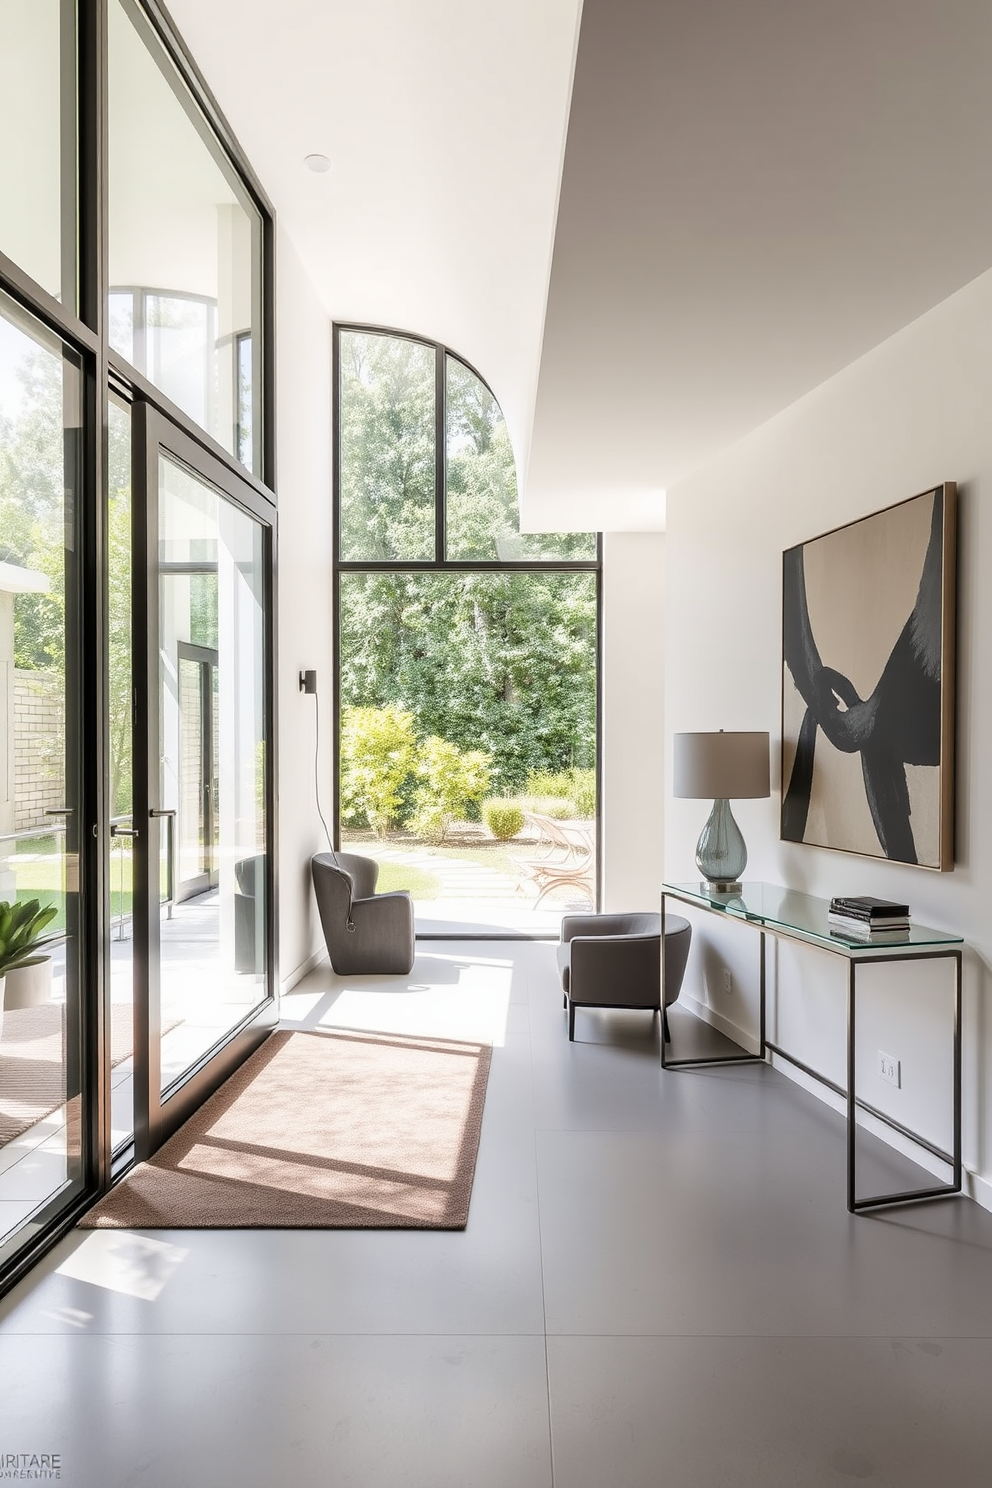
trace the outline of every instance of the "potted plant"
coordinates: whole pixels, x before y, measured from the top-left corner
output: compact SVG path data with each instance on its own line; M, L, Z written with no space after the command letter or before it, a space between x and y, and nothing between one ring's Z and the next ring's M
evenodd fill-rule
M45 1000L50 983L51 969L50 957L38 954L39 947L58 937L42 935L57 913L57 906L42 907L38 899L21 902L0 901L0 1028L3 1006L29 1006L32 1002ZM29 970L19 989L17 983L22 970Z

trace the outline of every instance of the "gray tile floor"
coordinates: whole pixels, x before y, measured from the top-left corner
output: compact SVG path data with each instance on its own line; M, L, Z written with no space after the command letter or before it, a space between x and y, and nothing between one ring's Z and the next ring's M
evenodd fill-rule
M854 1219L846 1213L843 1121L769 1067L663 1072L658 1068L657 1031L642 1013L579 1013L576 1044L569 1045L547 944L425 944L409 982L335 979L323 968L283 1002L286 1025L367 1027L494 1039L495 1048L469 1226L465 1232L75 1232L0 1307L0 1453L60 1453L62 1482L77 1488L274 1488L608 1488L809 1488L863 1481L900 1488L965 1488L992 1483L992 1215L962 1199ZM868 1143L865 1157L883 1172L891 1160Z

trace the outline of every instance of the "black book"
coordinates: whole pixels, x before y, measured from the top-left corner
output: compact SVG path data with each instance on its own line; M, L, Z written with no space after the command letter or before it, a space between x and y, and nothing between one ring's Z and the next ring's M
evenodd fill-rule
M830 901L830 912L870 922L877 919L882 920L908 917L910 913L908 905L892 901L866 896L843 897L837 896Z

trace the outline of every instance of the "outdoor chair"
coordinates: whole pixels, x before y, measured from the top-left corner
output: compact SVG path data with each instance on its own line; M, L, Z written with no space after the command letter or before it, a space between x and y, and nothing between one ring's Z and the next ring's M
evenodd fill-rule
M689 953L691 926L687 920L666 914L665 1006L661 1007L661 919L658 913L634 913L566 915L563 919L557 957L566 1010L569 1016L569 1039L574 1041L575 1007L643 1008L662 1013L662 1038L669 1040L667 1009L679 996Z
M414 911L409 892L374 893L380 865L373 859L351 854L319 853L311 859L312 878L326 946L333 970L339 975L388 974L406 975L412 970L415 954Z
M569 822L561 822L536 813L527 813L527 821L538 838L538 846L548 848L543 856L532 860L515 860L523 877L530 880L538 890L535 906L556 888L576 888L592 900L595 875L595 850L591 836L586 829Z

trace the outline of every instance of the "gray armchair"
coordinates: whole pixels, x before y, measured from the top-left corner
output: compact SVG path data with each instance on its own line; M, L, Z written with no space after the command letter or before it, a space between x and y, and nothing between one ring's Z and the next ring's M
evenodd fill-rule
M312 878L325 941L332 967L338 975L383 974L408 974L412 968L415 955L414 912L409 892L401 891L377 895L374 890L380 867L375 860L352 854L319 853L311 859Z
M666 1007L678 999L688 957L691 934L689 921L666 914L665 1007L661 1008L661 915L648 913L566 915L563 919L557 955L565 1006L569 1015L569 1040L574 1040L575 1006L641 1008L662 1012L663 1038L669 1039Z
M265 972L265 855L259 854L238 860L235 864L234 935L235 972L239 974L259 974Z

